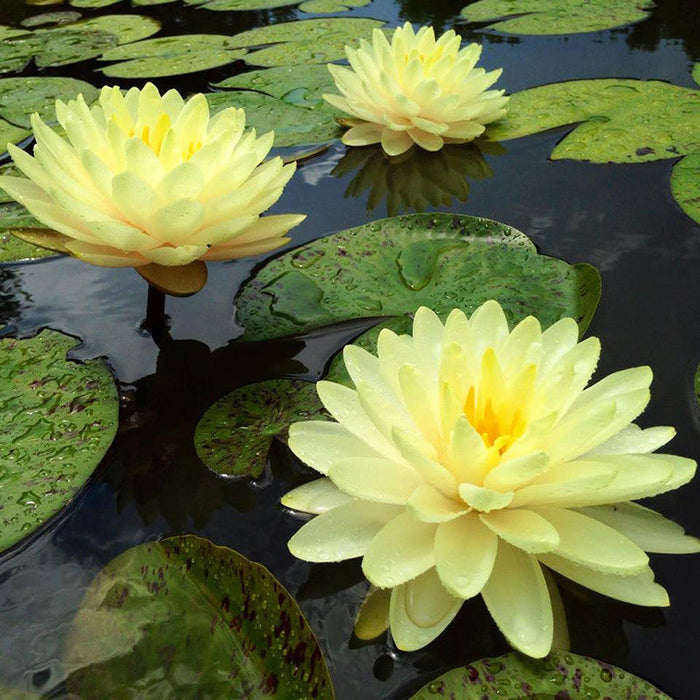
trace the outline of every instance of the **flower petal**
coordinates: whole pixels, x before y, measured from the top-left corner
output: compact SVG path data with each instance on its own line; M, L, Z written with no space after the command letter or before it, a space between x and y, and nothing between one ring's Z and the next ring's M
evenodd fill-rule
M490 577L482 591L482 595L489 611L497 625L510 644L518 650L532 657L541 658L547 655L551 648L553 633L553 615L548 591L542 570L536 558L500 540L495 563Z
M368 641L377 638L386 631L390 623L390 602L392 589L382 589L370 586L358 612L353 631L357 638L364 641Z
M520 509L504 509L479 515L481 522L485 524L492 532L512 545L527 552L533 553L553 551L560 545L560 537L555 527L546 519L532 510Z
M454 519L468 512L469 508L455 500L445 496L438 490L425 483L417 487L410 496L406 503L407 510L417 519L426 522L446 522Z
M420 476L412 469L406 465L380 458L352 457L336 460L330 467L328 474L331 479L338 488L351 496L369 501L404 505L415 489L421 482Z
M498 537L482 523L477 514L470 513L450 522L439 524L435 539L435 550L436 570L445 588L452 594L461 598L468 599L480 593L491 574L496 556L498 545Z
M530 454L503 461L487 473L483 483L485 487L501 491L515 490L524 486L546 471L549 465L549 456L544 452L535 452Z
M503 493L490 489L467 483L461 483L458 488L459 494L463 501L476 510L487 513L493 510L503 508L509 505L514 496L513 492L507 492Z
M282 505L293 510L315 514L319 514L353 501L352 497L338 489L329 478L320 478L302 485L286 493L281 499Z

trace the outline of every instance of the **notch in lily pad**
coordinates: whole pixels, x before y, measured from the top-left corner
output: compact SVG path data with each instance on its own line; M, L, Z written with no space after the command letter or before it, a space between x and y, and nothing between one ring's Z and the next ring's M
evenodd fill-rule
M577 319L583 333L593 315L601 292L599 273L588 264L572 264L539 254L529 237L507 225L482 218L440 213L407 215L380 220L321 238L269 261L242 287L236 299L238 320L245 328L245 340L263 340L307 331L352 319L402 316L413 313L422 305L444 314L456 307L469 313L488 299L498 299L512 323L532 313L546 326L565 316Z
M223 698L272 697L287 700L302 698L333 700L334 693L328 670L316 638L293 597L267 569L237 552L191 535L138 545L115 558L98 575L86 593L67 638L63 662L70 673L67 682L68 690L84 700L97 700L118 696L126 688L138 688L145 695L157 694L165 684L170 696Z

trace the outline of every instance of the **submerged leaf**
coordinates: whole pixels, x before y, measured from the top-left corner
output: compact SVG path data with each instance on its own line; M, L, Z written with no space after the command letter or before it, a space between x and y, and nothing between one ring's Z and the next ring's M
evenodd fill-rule
M506 691L508 698L531 698L539 700L584 700L590 698L624 698L628 700L671 700L668 696L647 682L609 664L568 652L555 651L542 660L532 659L516 653L510 653L499 657L483 659L463 667L451 670L432 681L412 696L410 700L431 700L437 696L457 697L461 700L501 700L505 688L513 688L513 693Z
M194 439L196 451L203 463L211 470L226 476L251 476L258 479L263 473L272 441L276 438L286 443L289 426L295 421L312 419L319 420L325 415L313 383L296 380L283 379L262 382L241 387L225 396L208 409L197 426Z
M225 547L217 547L207 540L190 535L139 545L118 556L103 569L88 590L67 639L65 661L69 670L68 689L84 700L97 700L122 696L124 689L139 689L139 696L150 697L252 698L272 697L282 700L306 698L332 700L334 695L328 671L315 637L293 598L266 568Z
M118 421L118 398L113 379L106 365L100 359L83 364L67 360L66 353L78 343L74 338L48 329L33 338L20 340L10 338L0 339L0 351L4 360L0 365L0 423L4 426L0 438L0 476L2 483L0 494L0 552L33 533L69 503L88 479L101 460L115 435Z
M700 150L700 134L696 125L700 122L700 91L656 81L613 79L596 79L564 82L540 86L511 95L508 115L487 129L488 140L506 140L544 131L556 127L583 122L558 143L551 155L552 159L570 158L595 162L641 162L676 157Z
M482 218L440 213L428 215L416 214L377 221L314 241L268 262L242 288L236 300L239 321L245 328L245 340L267 339L305 331L349 319L408 315L424 304L441 314L457 307L469 313L486 300L493 298L499 301L512 322L532 313L546 326L564 316L576 317L584 331L592 317L600 296L600 279L596 270L588 265L569 265L564 261L540 255L526 235L508 226Z
M569 0L480 0L469 5L462 10L461 15L469 21L478 22L501 20L488 27L505 33L545 35L552 34L566 34L597 31L642 21L648 17L654 5L653 0L591 0L573 3Z

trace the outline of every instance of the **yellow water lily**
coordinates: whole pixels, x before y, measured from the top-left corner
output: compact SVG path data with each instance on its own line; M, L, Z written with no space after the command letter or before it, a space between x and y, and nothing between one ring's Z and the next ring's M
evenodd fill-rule
M245 131L245 112L231 107L210 117L207 99L200 93L185 101L175 89L162 95L150 82L142 89L132 88L123 95L118 87L103 87L98 102L89 108L82 96L68 103L56 102L56 118L67 135L65 139L34 114L31 121L36 141L34 157L9 143L8 149L17 167L30 179L0 176L0 187L27 208L41 223L67 237L62 241L67 252L87 262L107 267L182 266L197 260L228 260L270 251L286 243L285 233L305 218L295 214L261 216L279 197L295 170L295 164L284 165L280 157L263 162L273 143L273 131L258 138L254 129Z
M462 37L450 29L436 40L433 27L422 27L416 34L408 22L394 31L390 43L382 29L374 29L371 43L362 39L359 48L344 47L351 68L334 65L328 66L341 95L326 94L322 96L332 105L353 117L342 122L352 127L341 138L346 145L359 146L380 143L387 155L400 155L415 144L429 151L437 151L446 143L465 143L483 134L486 125L505 115L508 98L502 90L487 90L500 76L502 69L487 72L475 66L481 54L481 46L473 43L461 49Z
M548 654L553 641L553 608L543 570L550 569L600 593L638 605L669 605L668 593L655 581L646 552L681 553L700 551L700 539L685 536L680 526L631 501L675 489L691 479L697 466L692 459L654 452L675 435L672 427L641 428L632 422L647 406L652 372L647 366L617 371L587 388L599 358L600 342L593 336L579 343L576 321L565 317L544 331L535 317L527 317L511 330L500 304L489 300L468 318L461 310L454 310L444 323L427 307L416 311L412 336L381 330L376 356L352 344L345 348L343 357L355 389L326 381L317 383L319 397L334 420L298 422L290 428L289 446L299 458L325 476L285 494L282 503L296 510L317 514L289 540L289 549L297 557L317 563L361 557L364 574L377 589L390 589L390 595L374 596L369 606L375 621L385 615L398 648L412 651L430 642L451 622L464 601L480 594L495 621L512 646L536 658Z

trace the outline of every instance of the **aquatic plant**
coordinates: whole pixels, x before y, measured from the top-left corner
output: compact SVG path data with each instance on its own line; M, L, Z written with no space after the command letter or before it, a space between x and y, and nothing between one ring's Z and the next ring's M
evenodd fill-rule
M632 422L648 405L652 372L648 366L617 371L586 389L600 355L600 341L593 336L579 343L576 321L565 317L544 331L532 315L510 330L502 307L491 299L468 317L460 310L453 310L444 323L426 306L416 312L412 337L383 330L377 340L377 356L351 344L344 349L344 362L356 389L322 380L317 386L319 397L336 422L306 421L291 425L288 444L295 454L325 477L286 493L282 502L290 508L318 514L289 540L289 551L303 560L320 562L362 557L362 571L374 586L392 591L382 599L397 647L412 651L430 642L444 630L466 600L481 594L492 616L512 646L533 657L545 657L552 645L553 613L542 565L591 589L620 600L646 606L669 605L667 593L655 580L645 551L673 553L700 552L699 539L685 536L680 526L631 501L675 489L691 479L697 466L693 460L668 454L651 454L675 436L673 427L640 428Z
M380 29L374 29L371 43L363 39L358 50L347 45L345 49L351 68L333 65L327 66L343 96L328 94L323 96L329 103L352 117L342 123L351 127L341 138L346 145L359 146L380 143L387 155L399 155L415 145L430 151L437 151L446 143L465 143L484 133L485 125L505 115L507 99L503 90L487 90L501 75L501 69L488 72L475 66L481 54L481 46L473 43L460 50L462 38L451 29L436 40L433 27L422 27L416 34L409 22L395 30L390 41Z

